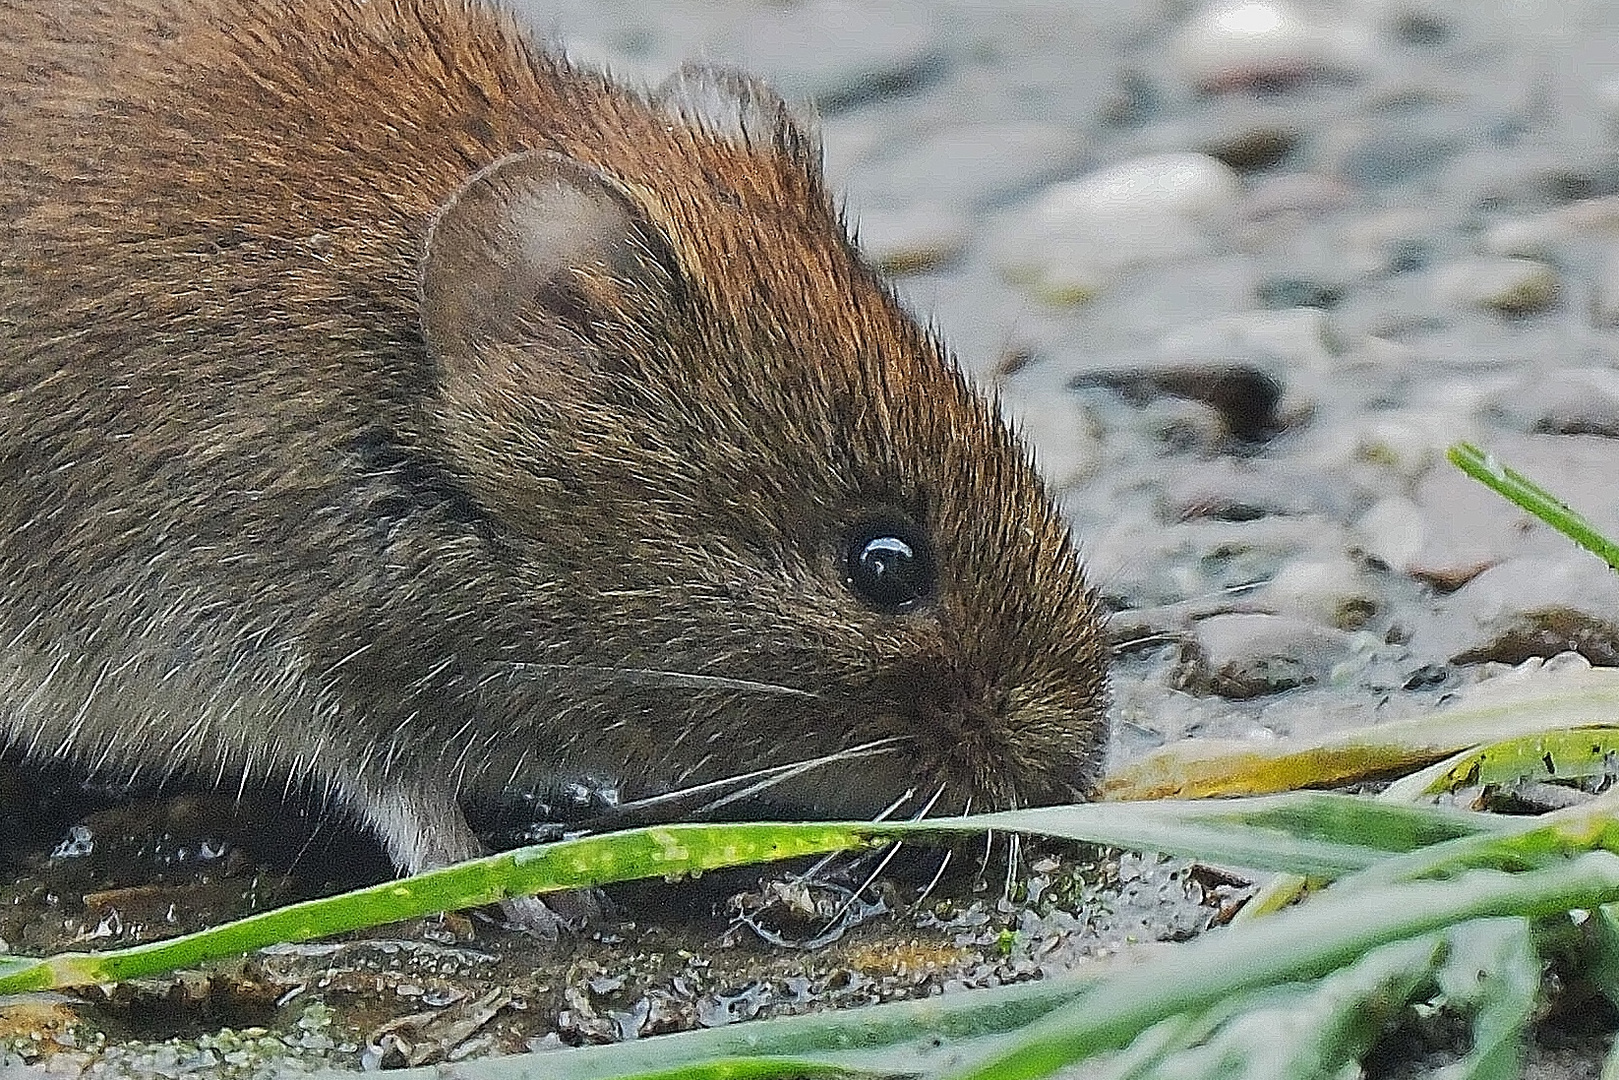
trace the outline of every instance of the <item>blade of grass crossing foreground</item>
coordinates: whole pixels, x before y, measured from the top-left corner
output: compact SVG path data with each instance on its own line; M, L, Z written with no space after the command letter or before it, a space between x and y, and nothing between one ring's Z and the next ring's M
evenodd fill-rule
M1330 892L1306 904L1245 927L1243 933L1213 933L1183 946L1164 962L1146 964L1079 998L1005 1040L1006 1046L949 1075L950 1080L1036 1080L1088 1055L1125 1046L1146 1028L1174 1014L1205 1009L1229 995L1293 980L1319 978L1380 946L1437 931L1466 920L1496 916L1545 917L1619 901L1619 856L1603 851L1583 855L1555 868L1515 874L1476 869L1446 881L1399 884L1337 898Z
M1619 571L1619 546L1606 538L1586 519L1529 478L1502 464L1491 455L1471 443L1456 443L1447 452L1447 458L1470 477L1484 484L1511 502L1567 536L1580 546L1601 558Z
M642 878L668 876L865 847L873 843L871 828L809 824L771 828L767 826L671 825L519 849L336 896L286 906L192 934L101 953L63 953L39 959L8 958L0 969L0 993L112 982L165 971L281 943L296 942L519 896Z
M1445 1080L1515 1080L1521 1074L1526 1034L1539 992L1542 962L1535 948L1529 923L1519 918L1474 920L1452 930L1450 958L1438 973L1438 986L1449 1004L1466 1006L1473 1010L1472 1047L1460 1060L1445 1067Z
M1182 1026L1182 1038L1173 1046L1152 1037L1161 1024L1133 1042L1120 1058L1133 1059L1145 1037L1158 1053L1115 1075L1120 1078L1174 1077L1178 1080L1225 1080L1231 1076L1252 1080L1328 1080L1356 1066L1380 1035L1386 1022L1400 1011L1421 987L1429 983L1448 951L1444 935L1435 934L1385 946L1315 983L1292 983L1259 990L1218 1003L1204 1014L1202 1024Z
M649 877L667 876L864 847L914 835L972 835L994 830L1026 832L1187 856L1259 869L1292 870L1333 879L1425 845L1510 827L1484 816L1430 807L1392 807L1360 798L1322 793L1298 793L1225 803L1090 804L910 823L694 825L663 826L521 849L345 894L296 904L181 937L104 952L0 960L0 993L110 982L152 974L281 943L294 942L522 895Z

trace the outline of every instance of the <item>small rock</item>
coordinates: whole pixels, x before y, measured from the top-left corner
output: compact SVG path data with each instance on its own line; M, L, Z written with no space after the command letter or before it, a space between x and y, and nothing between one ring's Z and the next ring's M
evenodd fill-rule
M1271 126L1245 128L1222 138L1207 148L1209 154L1239 172L1251 172L1271 168L1281 163L1298 143L1299 135L1297 131Z
M1102 289L1124 268L1183 258L1206 248L1211 225L1229 214L1240 194L1240 182L1233 170L1208 155L1176 152L1134 158L1075 180L1050 186L1001 245L998 261L1010 278L1028 282L1037 294L1055 303L1083 302Z
M1504 387L1485 401L1484 412L1525 433L1619 437L1619 374L1607 369L1561 370L1550 376L1539 374L1524 377Z
M1368 121L1348 124L1328 134L1319 151L1322 160L1334 174L1363 189L1387 188L1426 177L1448 164L1467 144L1452 128L1435 123L1428 127L1406 118L1397 123Z
M1599 271L1593 306L1593 320L1596 325L1603 328L1619 326L1619 247L1607 254Z
M1249 188L1237 209L1237 217L1246 222L1268 224L1280 219L1314 220L1343 208L1353 201L1355 190L1337 178L1311 172L1285 172L1250 179Z
M1374 41L1367 27L1307 11L1283 0L1217 0L1199 9L1178 32L1172 48L1181 73L1191 84L1210 91L1286 85L1311 76L1327 74L1351 77L1363 76L1373 54Z
M1186 651L1177 680L1181 687L1195 692L1220 694L1232 698L1250 698L1329 680L1334 667L1350 654L1351 635L1306 620L1266 614L1236 613L1212 616L1195 624L1196 641Z
M1260 303L1267 309L1284 309L1302 307L1328 309L1336 307L1343 298L1343 287L1339 285L1303 277L1281 275L1265 279L1260 284L1257 291Z
M1439 643L1455 664L1494 662L1516 665L1532 657L1547 658L1575 650L1596 666L1619 666L1619 576L1591 555L1579 555L1566 559L1516 558L1488 569L1444 601L1439 612L1438 631L1446 639Z
M1247 440L1260 440L1274 433L1280 426L1277 408L1283 392L1282 383L1269 372L1250 365L1228 365L1145 367L1091 371L1074 377L1068 384L1073 391L1101 387L1115 391L1136 402L1146 402L1165 394L1199 401L1216 410L1230 435Z
M1619 239L1619 196L1608 195L1574 202L1537 213L1512 217L1492 223L1484 233L1482 249L1490 254L1536 258L1552 258L1566 243L1596 235Z
M1264 459L1236 459L1224 457L1183 466L1179 471L1164 477L1162 517L1173 522L1207 517L1224 521L1245 522L1272 515L1295 516L1333 512L1337 496L1314 474Z
M1437 268L1433 278L1433 287L1438 298L1445 303L1491 309L1506 315L1526 315L1545 310L1556 302L1561 286L1557 271L1547 263L1528 258L1482 256L1458 260Z
M736 63L769 79L773 86L790 101L812 100L823 114L830 115L869 101L912 91L942 76L948 61L941 24L925 8L876 0L810 0L800 3L761 6L757 15L744 20L700 51Z
M1180 327L1161 335L1155 348L1168 361L1182 363L1244 363L1290 371L1331 372L1342 349L1328 314L1319 308L1302 307L1276 311L1250 311Z
M1382 597L1371 585L1365 570L1348 558L1322 559L1299 559L1284 566L1264 588L1261 599L1278 613L1305 617L1339 630L1358 630L1366 625L1382 605Z
M1427 530L1421 510L1413 501L1402 496L1388 496L1373 504L1354 523L1355 548L1386 566L1402 570L1411 565L1426 542Z
M965 215L948 207L933 205L914 205L898 211L867 210L859 213L857 233L860 249L880 270L893 275L922 272L938 268L956 259L966 247L970 237L970 230Z
M936 201L979 208L993 207L1080 172L1089 147L1086 137L1076 128L1032 122L1010 122L989 124L950 123L917 141L879 147L850 174L845 185L858 194L879 183L886 202Z

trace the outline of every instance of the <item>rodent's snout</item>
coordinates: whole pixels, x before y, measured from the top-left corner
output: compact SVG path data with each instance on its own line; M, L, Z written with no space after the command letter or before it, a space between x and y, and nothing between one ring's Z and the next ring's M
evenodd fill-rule
M933 814L984 811L1082 801L1090 795L1099 773L1102 754L1104 692L1098 686L1054 680L1036 685L1005 685L983 674L945 663L930 671L913 666L898 675L891 716L910 752L905 764L921 800L931 802Z

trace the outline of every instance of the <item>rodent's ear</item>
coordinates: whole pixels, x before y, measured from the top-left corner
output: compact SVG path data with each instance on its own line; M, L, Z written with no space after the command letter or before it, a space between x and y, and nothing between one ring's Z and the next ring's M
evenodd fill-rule
M531 151L505 158L475 173L442 207L430 228L420 269L421 321L428 345L440 359L464 357L473 352L565 328L588 341L595 325L666 307L679 277L674 257L663 235L645 219L629 195L605 174L578 161L550 151Z
M821 168L820 134L812 117L797 114L774 90L740 69L705 63L687 63L667 79L654 94L653 103L681 120L745 147L769 147L784 154L817 177Z

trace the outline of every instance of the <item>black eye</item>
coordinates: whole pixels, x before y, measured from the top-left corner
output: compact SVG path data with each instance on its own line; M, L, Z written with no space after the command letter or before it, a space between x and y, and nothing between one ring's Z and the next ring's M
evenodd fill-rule
M845 582L864 603L880 611L895 613L911 610L933 594L936 584L936 572L932 558L918 530L910 524L890 520L859 525L848 536L844 562Z

